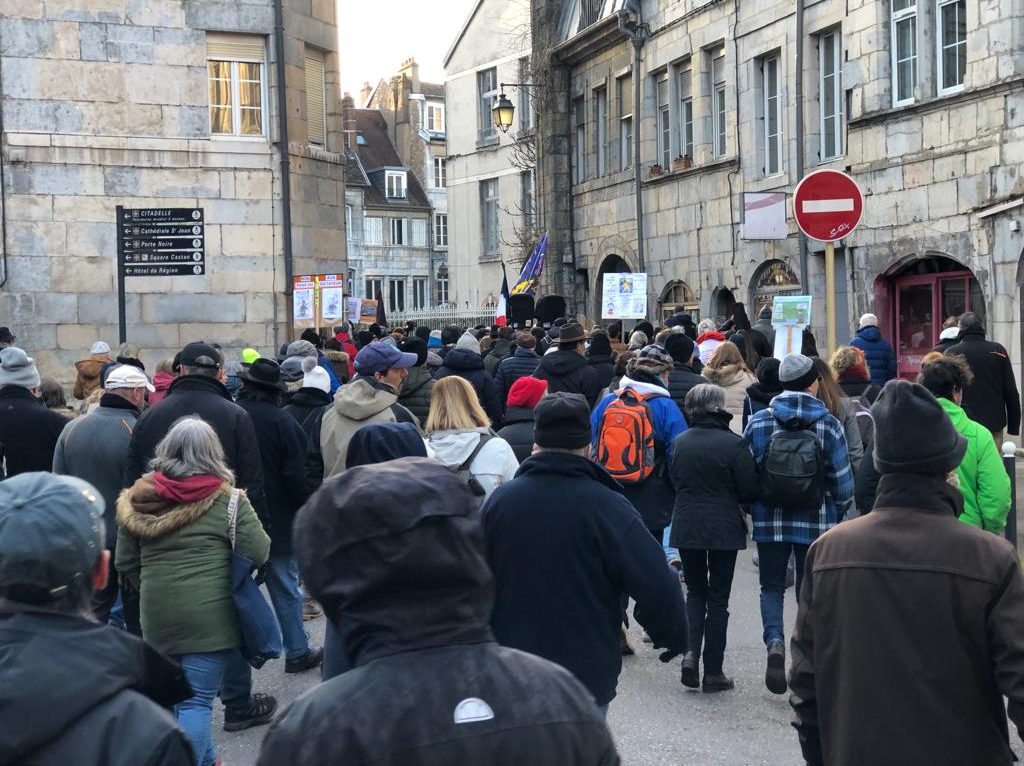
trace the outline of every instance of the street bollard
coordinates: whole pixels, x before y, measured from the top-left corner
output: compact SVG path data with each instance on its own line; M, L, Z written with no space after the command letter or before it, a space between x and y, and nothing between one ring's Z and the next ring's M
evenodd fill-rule
M1002 445L1002 453L1004 465L1010 479L1011 493L1011 503L1005 527L1005 537L1017 548L1017 520L1016 497L1016 471L1015 466L1016 446L1013 442L1007 441Z

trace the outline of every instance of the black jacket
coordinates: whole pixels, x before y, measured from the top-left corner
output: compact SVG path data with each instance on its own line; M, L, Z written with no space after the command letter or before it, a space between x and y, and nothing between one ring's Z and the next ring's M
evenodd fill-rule
M229 467L235 472L237 488L245 489L251 504L265 526L269 525L269 515L264 488L262 464L253 424L247 412L233 402L226 388L218 380L204 376L190 375L175 379L164 398L158 405L143 412L138 421L131 440L124 478L125 486L130 486L147 471L157 445L169 431L176 421L185 416L196 415L208 423L218 435Z
M52 470L54 453L58 439L68 419L48 409L25 388L9 385L0 389L0 478L3 478L2 467L5 458L7 467L7 476L13 476L21 473L43 471L48 472Z
M503 408L493 379L485 370L481 355L470 349L455 347L445 356L443 365L434 373L434 379L439 380L450 375L456 375L465 379L471 384L476 392L481 405L492 421L492 426L500 423Z
M866 406L870 407L881 391L880 387L866 380L839 380L838 384L846 396L852 398L861 398L863 402Z
M599 391L609 387L614 375L615 366L610 355L591 355L587 357L587 365L598 373Z
M244 386L238 405L248 412L254 427L262 464L265 494L270 516L271 554L276 555L292 555L292 526L295 514L308 497L305 474L307 434L291 415L271 402L249 397Z
M513 407L506 410L503 420L503 426L498 432L498 436L506 440L512 448L520 464L533 453L534 439L535 414L533 409L521 407Z
M513 344L512 340L498 338L493 344L490 350L483 359L485 370L493 377L496 373L497 368L503 360L512 356L513 352Z
M411 412L418 420L421 427L425 427L429 412L434 380L431 369L425 365L409 368L409 373L402 385L399 395L399 403Z
M781 387L777 388L770 388L759 382L751 385L747 389L747 395L744 402L743 419L742 425L745 430L750 418L755 414L760 411L767 408L773 398L782 392Z
M707 379L696 373L690 365L676 362L669 374L668 390L671 397L685 418L684 404L687 393L697 385L707 383Z
M330 394L317 388L308 387L297 390L291 397L288 403L283 409L293 417L302 428L308 441L309 436L322 418L324 409L330 405L333 400Z
M55 613L0 601L0 736L0 763L44 766L194 766L190 743L167 708L191 696L191 690L178 666L129 633L73 615Z
M515 382L520 378L530 376L537 370L540 359L532 349L517 348L513 355L501 361L494 376L497 392L503 407L507 404L508 393Z
M579 456L543 452L526 460L514 480L496 489L482 508L488 558L496 580L496 603L490 622L500 643L547 658L569 669L585 684L600 705L613 700L621 665L620 631L624 594L636 600L634 615L657 646L685 652L688 640L685 605L679 584L666 565L662 546L650 535L635 508L622 496L620 486L599 465Z
M512 766L615 766L619 761L604 720L585 688L564 669L542 659L497 645L487 623L493 606L493 579L484 554L484 541L475 503L458 478L432 460L411 457L381 464L353 468L322 489L301 512L296 524L296 552L310 591L338 627L346 654L355 668L319 685L298 699L270 726L257 766L318 766L325 764L392 766L450 766L457 764ZM346 514L327 513L343 504Z
M720 412L716 415L697 418L674 442L669 474L676 491L670 545L680 549L723 550L741 550L746 548L746 527L741 506L756 501L758 487L756 466L748 445L729 429L730 413Z
M557 350L542 357L534 377L548 381L550 393L563 392L582 394L587 400L592 411L595 406L602 388L597 371L589 366L586 358L571 350Z
M986 340L982 331L961 331L959 342L945 351L947 355L964 355L974 375L974 381L964 390L963 405L970 418L980 423L994 433L1006 429L1010 435L1019 435L1021 422L1021 406L1020 397L1007 351L1001 344Z

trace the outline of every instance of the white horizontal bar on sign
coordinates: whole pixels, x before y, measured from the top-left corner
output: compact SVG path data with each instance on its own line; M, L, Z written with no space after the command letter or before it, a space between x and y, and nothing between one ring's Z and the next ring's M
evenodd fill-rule
M802 212L806 214L819 213L844 212L852 212L854 209L854 200L851 198L843 199L807 200L802 202Z

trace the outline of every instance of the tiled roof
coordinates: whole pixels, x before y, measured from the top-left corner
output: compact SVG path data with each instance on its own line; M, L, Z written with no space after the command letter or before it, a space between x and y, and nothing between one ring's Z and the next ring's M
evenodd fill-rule
M438 98L443 99L445 95L444 84L428 83L423 82L420 89L425 97L432 98Z
M367 207L419 208L430 209L430 204L414 173L407 171L407 197L403 199L388 198L386 194L384 169L389 168L406 168L392 142L387 122L379 110L372 109L357 109L354 113L359 138L356 149L360 161L370 181L370 185L365 192L364 203Z

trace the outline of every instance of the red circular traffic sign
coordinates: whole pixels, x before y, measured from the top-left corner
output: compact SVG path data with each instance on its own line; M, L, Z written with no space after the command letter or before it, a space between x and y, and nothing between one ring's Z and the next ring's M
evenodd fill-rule
M794 212L798 226L804 234L813 239L824 242L833 242L850 235L860 222L863 210L863 195L858 185L849 175L837 170L821 169L806 175L798 184L794 193Z

